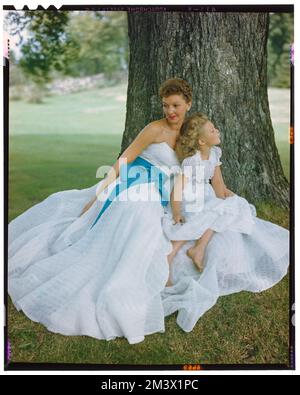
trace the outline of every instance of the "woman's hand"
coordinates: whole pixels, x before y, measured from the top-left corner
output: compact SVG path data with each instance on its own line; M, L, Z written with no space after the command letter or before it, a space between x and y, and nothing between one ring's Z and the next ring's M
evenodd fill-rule
M99 185L100 185L100 187L98 191L96 191L96 196L90 201L86 204L81 213L79 216L79 217L83 215L85 212L89 210L89 209L94 203L98 198L101 193L108 187L111 181L107 177L102 180ZM111 173L115 179L116 178L116 174L114 174L114 167Z
M96 198L93 198L92 200L87 203L83 209L83 210L79 216L79 217L85 213L87 211L88 211L89 208L93 205L96 200Z
M178 214L174 214L173 217L173 222L174 220L173 225L174 225L178 223L181 223L182 224L186 222L184 216L182 216L179 212Z

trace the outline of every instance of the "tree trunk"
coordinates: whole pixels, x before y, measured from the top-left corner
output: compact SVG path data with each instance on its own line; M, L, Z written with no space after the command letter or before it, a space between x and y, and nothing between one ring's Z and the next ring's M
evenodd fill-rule
M267 89L267 42L269 18L267 13L245 13L152 12L148 13L128 13L128 28L130 55L126 122L121 151L123 152L143 127L151 121L163 117L162 107L158 92L159 85L168 78L179 77L188 81L193 88L193 103L190 113L197 111L204 111L221 131L222 167L225 182L228 187L251 202L268 201L287 208L289 204L289 185L284 175L275 141L269 108Z

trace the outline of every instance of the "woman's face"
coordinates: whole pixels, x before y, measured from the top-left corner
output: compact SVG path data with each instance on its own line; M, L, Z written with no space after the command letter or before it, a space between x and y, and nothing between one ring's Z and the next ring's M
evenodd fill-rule
M209 146L217 145L220 144L221 140L220 139L220 133L218 129L216 128L215 127L212 122L208 121L204 124L203 129L204 133L203 134L199 140L199 144L201 145L205 144Z
M184 98L181 94L175 94L167 97L163 97L162 102L163 106L163 110L168 122L172 124L176 124L183 121L185 117L186 112L190 109L191 105L191 102L187 103Z

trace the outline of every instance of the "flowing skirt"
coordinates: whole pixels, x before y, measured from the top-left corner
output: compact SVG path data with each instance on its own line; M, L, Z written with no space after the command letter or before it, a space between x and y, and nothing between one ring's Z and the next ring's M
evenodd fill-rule
M172 267L172 278L174 286L165 288L162 294L165 314L167 316L178 310L177 322L180 327L187 332L191 331L201 316L215 304L220 296L226 295L242 291L260 292L273 286L277 283L286 275L289 264L289 230L270 222L257 218L255 207L245 199L236 195L223 199L217 198L212 187L208 183L206 187L203 211L199 213L189 213L184 211L186 218L186 223L173 225L171 209L167 207L162 221L164 232L170 240L187 240L174 259ZM186 254L187 249L194 245L195 241L200 238L207 229L211 229L215 232L206 249L204 260L204 271L200 274L191 260Z
M74 189L53 193L44 200L29 209L9 223L8 238L8 292L16 308L23 311L31 320L42 323L51 331L67 335L85 335L101 339L111 340L117 337L126 337L130 345L143 341L145 335L165 331L163 303L160 293L164 288L168 278L169 270L167 255L172 251L172 245L162 231L161 220L164 211L159 199L159 195L153 183L134 186L129 189L134 193L137 188L139 193L146 196L150 189L151 196L157 195L157 201L122 201L121 193L118 200L114 200L92 228L91 226L103 206L103 202L97 200L94 204L83 216L79 216L85 204L95 196L97 185L81 190ZM112 190L118 179L108 187Z

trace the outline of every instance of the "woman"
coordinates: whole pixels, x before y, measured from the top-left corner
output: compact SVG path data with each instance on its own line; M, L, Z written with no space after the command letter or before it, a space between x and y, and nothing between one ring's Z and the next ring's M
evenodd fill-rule
M80 190L73 189L54 193L10 222L8 238L8 266L9 271L8 290L14 305L34 321L42 323L51 331L67 335L85 335L108 340L125 336L130 344L141 342L147 334L164 331L164 309L161 295L169 275L168 255L172 252L172 244L163 233L161 224L165 203L168 199L159 180L160 175L165 176L165 181L172 179L172 171L166 173L166 167L171 168L179 164L174 149L179 130L192 103L192 89L186 81L177 78L166 80L158 90L162 101L165 118L151 122L144 128L116 162L106 178L92 187ZM138 166L142 181L124 184L119 174L120 160L127 160L128 164ZM137 200L120 198L130 191L148 198L150 190L152 199ZM152 172L153 168L160 170L158 175ZM113 199L103 198L108 193Z

